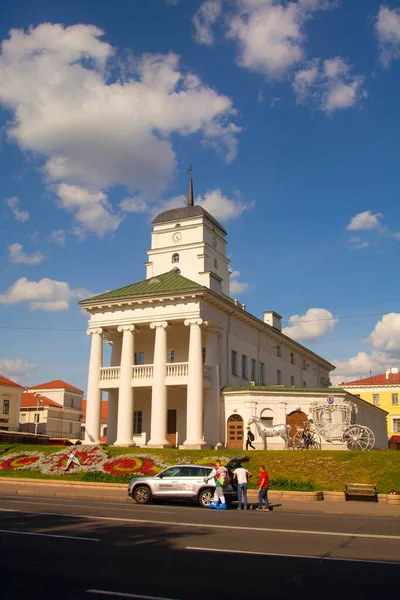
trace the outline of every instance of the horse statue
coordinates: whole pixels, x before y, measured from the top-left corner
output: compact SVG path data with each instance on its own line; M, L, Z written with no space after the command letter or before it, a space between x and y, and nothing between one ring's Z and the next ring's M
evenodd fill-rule
M281 424L270 427L265 425L262 421L262 419L256 416L251 416L248 422L248 425L255 424L257 429L258 434L260 435L263 441L264 450L266 450L266 438L280 436L284 440L285 444L285 451L288 447L289 439L290 426L285 424Z

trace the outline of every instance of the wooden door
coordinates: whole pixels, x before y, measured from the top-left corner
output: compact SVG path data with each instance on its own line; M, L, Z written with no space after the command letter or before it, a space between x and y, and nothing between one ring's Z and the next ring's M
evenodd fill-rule
M286 420L286 424L290 426L290 432L289 434L292 438L296 433L298 429L296 428L304 429L305 422L309 421L308 420L307 416L304 412L300 411L294 411L288 415L287 414Z
M168 409L167 416L167 438L168 442L172 447L176 447L176 443L177 421L177 409Z
M242 417L239 415L234 414L228 418L227 427L227 449L243 449L244 429L244 423Z

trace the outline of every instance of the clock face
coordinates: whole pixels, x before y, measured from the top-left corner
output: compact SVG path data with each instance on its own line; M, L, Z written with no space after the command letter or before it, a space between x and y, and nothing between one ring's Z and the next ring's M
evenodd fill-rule
M215 237L213 237L212 240L212 244L215 249L217 245L217 241Z
M182 233L180 232L175 232L172 237L173 242L175 243L179 243L182 239Z

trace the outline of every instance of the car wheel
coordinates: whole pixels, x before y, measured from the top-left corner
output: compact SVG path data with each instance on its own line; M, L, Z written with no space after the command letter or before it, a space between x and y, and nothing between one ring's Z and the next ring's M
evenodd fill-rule
M151 493L150 489L146 486L142 485L143 486L139 486L134 490L133 497L136 503L141 504L146 504L150 502L151 498Z
M211 488L206 488L199 493L198 499L199 503L203 508L207 508L213 502L214 492Z

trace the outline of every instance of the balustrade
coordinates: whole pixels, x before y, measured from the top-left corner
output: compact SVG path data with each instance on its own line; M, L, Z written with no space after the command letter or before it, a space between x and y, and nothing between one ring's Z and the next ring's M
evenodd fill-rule
M151 364L147 365L135 365L133 368L133 378L136 379L145 379L152 378L153 376L153 366L154 365Z
M175 377L180 378L188 376L189 366L189 362L176 362L174 363L166 363L166 375L169 379ZM133 379L149 379L153 378L153 364L146 365L136 365L132 367L132 375ZM100 381L105 382L118 381L120 377L120 366L115 366L113 367L100 368ZM203 365L204 376L209 377L212 367L208 365Z
M182 362L180 363L167 363L167 374L166 372L167 377L184 377L188 376L188 363L186 362Z
M114 381L119 379L120 375L120 368L118 365L117 367L113 367L101 368L100 371L100 381Z

